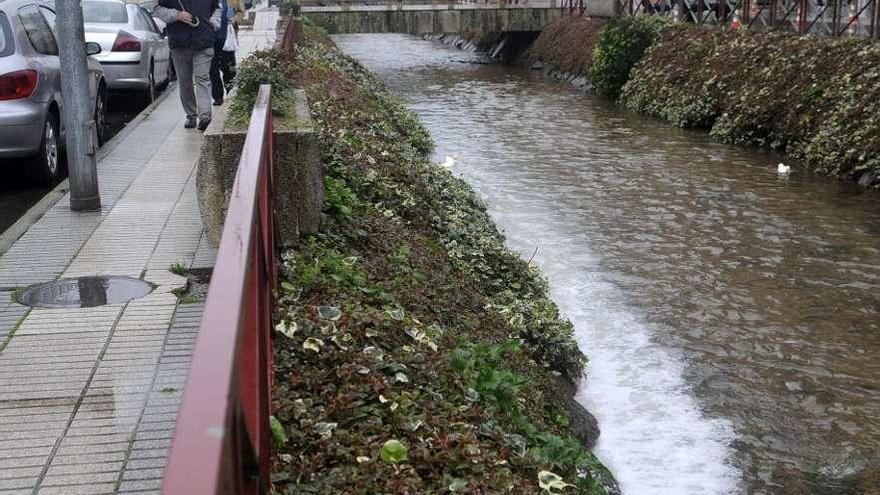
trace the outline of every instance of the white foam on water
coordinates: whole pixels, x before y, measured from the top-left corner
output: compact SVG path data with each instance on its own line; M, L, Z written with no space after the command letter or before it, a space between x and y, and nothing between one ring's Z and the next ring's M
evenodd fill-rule
M493 215L506 230L511 246L527 259L534 253L536 238L541 242L535 261L550 281L552 297L574 325L579 345L590 359L586 379L579 388L577 399L598 418L601 436L594 452L612 471L626 495L714 495L736 493L740 473L729 463L733 450L730 444L734 437L731 424L725 420L705 417L683 378L683 361L670 350L655 343L651 338L653 330L626 303L620 290L601 279L601 269L586 244L575 232L557 213L537 214L534 203L529 214L506 214L494 207Z

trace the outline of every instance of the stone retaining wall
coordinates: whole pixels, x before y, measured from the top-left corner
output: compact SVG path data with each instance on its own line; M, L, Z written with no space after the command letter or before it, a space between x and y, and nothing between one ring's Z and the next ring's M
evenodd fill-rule
M305 92L297 89L295 101L295 115L288 117L275 119L274 145L275 149L276 220L279 247L287 247L296 245L300 236L317 232L320 226L324 191L323 168L318 140L310 114ZM197 174L198 201L209 244L214 247L219 246L225 215L246 135L247 128L228 124L228 103L218 110L211 125L205 133Z

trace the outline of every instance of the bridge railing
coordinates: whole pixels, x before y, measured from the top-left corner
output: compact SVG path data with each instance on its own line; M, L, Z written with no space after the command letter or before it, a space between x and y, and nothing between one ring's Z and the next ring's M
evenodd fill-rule
M353 7L383 7L387 9L403 10L409 7L420 7L428 5L435 6L448 6L452 9L456 6L500 8L511 7L540 7L551 8L559 6L558 0L303 0L301 4L306 12L314 8L337 8L341 10L349 10Z
M202 494L264 494L269 492L269 424L272 363L271 336L274 290L277 277L274 230L273 131L270 86L262 86L256 101L230 199L222 237L172 444L162 488L163 494L177 495Z
M703 25L716 25L731 29L759 29L836 37L847 36L866 36L876 39L880 36L880 9L877 0L622 0L619 9L621 16L646 15L657 15L669 17L675 20Z

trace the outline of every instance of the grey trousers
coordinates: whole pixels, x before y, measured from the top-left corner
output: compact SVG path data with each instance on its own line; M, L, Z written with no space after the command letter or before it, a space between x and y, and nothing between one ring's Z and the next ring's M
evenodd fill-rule
M171 53L178 80L181 102L187 117L202 119L211 119L212 96L210 74L210 69L213 56L213 47L200 50L195 50L188 48L172 48Z

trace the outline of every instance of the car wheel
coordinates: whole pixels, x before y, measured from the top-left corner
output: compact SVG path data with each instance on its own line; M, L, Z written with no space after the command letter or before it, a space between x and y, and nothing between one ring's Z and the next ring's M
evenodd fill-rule
M96 99L94 118L96 125L98 146L103 146L107 139L107 109L108 97L106 88L102 84L99 89Z
M35 182L41 185L48 185L54 182L58 177L60 173L60 142L59 127L57 118L50 113L47 117L44 126L43 134L39 151L28 168L28 175Z

